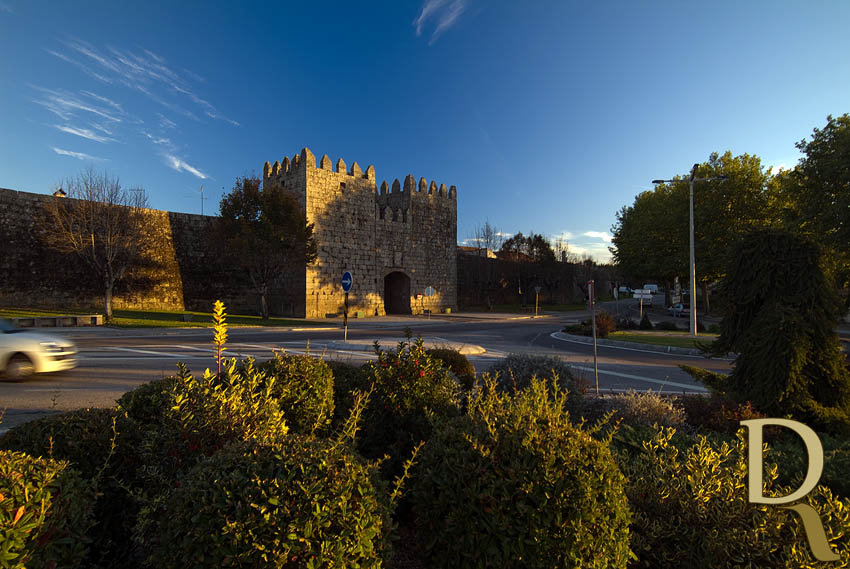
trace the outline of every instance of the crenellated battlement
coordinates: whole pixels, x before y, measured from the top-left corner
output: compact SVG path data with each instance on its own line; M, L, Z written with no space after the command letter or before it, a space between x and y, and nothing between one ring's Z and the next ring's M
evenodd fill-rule
M390 186L386 181L382 182L379 189L375 182L375 169L373 165L369 165L364 173L356 160L349 169L342 158L337 159L335 167L331 158L325 153L317 163L316 156L306 147L290 159L288 156L272 164L266 161L263 171L263 184L285 181L285 178L307 169L322 170L332 172L344 176L368 180L372 182L373 191L379 195L391 193L418 193L456 200L457 196L456 186L451 186L447 189L445 184L437 185L436 181L431 181L430 186L424 177L419 178L418 185L413 175L409 174L405 177L403 183L396 178Z

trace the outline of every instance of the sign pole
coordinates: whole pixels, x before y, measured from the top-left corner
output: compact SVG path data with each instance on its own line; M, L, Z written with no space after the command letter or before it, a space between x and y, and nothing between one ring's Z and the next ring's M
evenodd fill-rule
M594 370L596 389L596 394L599 395L598 368L597 345L597 334L595 312L594 302L595 286L594 280L590 280L588 283L590 302L592 321L592 326L594 349Z
M344 326L344 341L347 342L348 315L349 307L349 291L351 290L353 283L353 276L349 271L345 271L342 276L341 283L344 293L344 312L343 316Z

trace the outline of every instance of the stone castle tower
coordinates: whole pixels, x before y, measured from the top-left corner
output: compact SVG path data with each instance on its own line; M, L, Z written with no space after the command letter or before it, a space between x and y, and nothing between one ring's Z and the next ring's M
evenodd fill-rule
M308 221L313 223L319 258L312 264L296 269L296 274L284 280L291 312L310 318L341 314L344 295L340 282L344 270L353 273L353 284L349 297L349 315L415 314L428 310L438 312L456 308L457 296L456 246L457 228L457 194L455 186L448 187L420 178L418 184L412 175L406 176L402 185L397 178L390 187L386 181L377 187L374 166L369 166L364 173L355 161L349 169L341 158L334 167L326 154L317 165L315 156L306 147L297 155L272 164L266 161L263 172L263 188L278 186L295 194L305 210ZM434 296L424 297L427 287L434 287Z

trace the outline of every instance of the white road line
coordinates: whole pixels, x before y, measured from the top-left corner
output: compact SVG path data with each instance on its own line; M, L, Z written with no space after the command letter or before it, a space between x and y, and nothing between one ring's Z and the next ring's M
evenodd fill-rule
M185 357L186 354L179 355L162 352L156 352L147 350L143 350L131 348L115 347L106 347L105 349L117 351L121 351L125 352L145 354L168 357L179 358Z
M707 392L706 388L696 385L686 384L665 380L661 380L650 378L619 372L610 371L599 369L597 373L641 381L666 386L676 387L703 392ZM570 368L593 374L594 370L592 367L584 367L567 363Z
M215 353L216 350L211 348L203 348L191 346L181 345L177 345L173 347L190 350L201 351L211 353Z
M701 359L707 359L705 356L675 353L650 350L605 344L600 344L598 348L608 348L631 351L679 357L685 357ZM588 346L593 344L590 343L567 339L556 336L557 332L552 332L549 337L557 340L570 343L580 344ZM717 361L734 361L730 358L711 358Z

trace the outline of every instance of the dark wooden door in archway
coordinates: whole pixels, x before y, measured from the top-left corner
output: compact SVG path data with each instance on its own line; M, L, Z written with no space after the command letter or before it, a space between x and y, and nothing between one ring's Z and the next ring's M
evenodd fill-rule
M402 272L396 271L388 274L384 279L384 301L386 314L411 314L410 299L410 278Z

